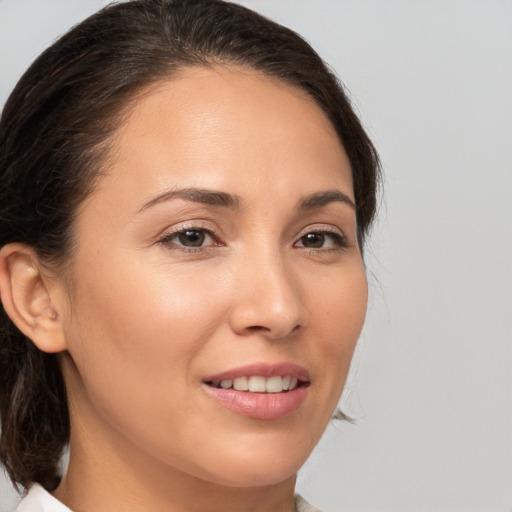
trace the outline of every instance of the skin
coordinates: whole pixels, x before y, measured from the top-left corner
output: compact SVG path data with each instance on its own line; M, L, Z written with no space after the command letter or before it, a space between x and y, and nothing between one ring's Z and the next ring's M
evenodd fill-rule
M66 275L52 280L51 309L63 332L45 347L49 351L64 342L61 360L69 395L72 427L70 466L55 496L77 512L125 510L208 511L291 511L296 474L322 435L340 396L366 312L367 282L357 237L355 212L348 200L325 200L315 207L298 208L305 198L335 190L354 202L350 163L327 116L304 93L248 69L220 68L188 68L180 77L151 88L134 103L114 140L111 157L97 188L78 210L74 234L77 243ZM204 389L204 377L254 362L270 364L289 362L305 367L311 376L306 396L297 411L275 420L258 420L235 413L212 399ZM219 206L172 194L177 190L192 188L236 195L237 205ZM186 229L207 230L203 247L184 248L177 233ZM318 246L308 247L307 233L325 233Z

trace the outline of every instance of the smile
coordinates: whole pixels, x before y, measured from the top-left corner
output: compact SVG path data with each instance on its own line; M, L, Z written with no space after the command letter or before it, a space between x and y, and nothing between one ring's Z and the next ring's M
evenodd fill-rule
M308 371L304 368L295 364L284 363L271 365L265 364L254 364L223 372L203 380L203 390L219 404L240 415L259 420L275 420L286 417L301 407L310 389L310 380Z
M299 384L298 378L288 375L286 376L273 376L268 378L261 376L244 376L233 379L226 379L215 382L206 383L214 387L225 389L233 389L237 391L246 391L254 393L280 393L286 391L290 391L296 388Z

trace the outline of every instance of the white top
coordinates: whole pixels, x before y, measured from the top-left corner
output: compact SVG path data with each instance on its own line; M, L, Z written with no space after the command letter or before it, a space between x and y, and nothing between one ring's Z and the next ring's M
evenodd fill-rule
M33 484L25 498L21 501L16 510L16 512L72 512L72 511L48 492L39 484Z
M39 484L33 484L25 498L20 503L15 512L72 512L72 511L48 492ZM296 494L294 505L294 512L321 512L307 503L303 498Z

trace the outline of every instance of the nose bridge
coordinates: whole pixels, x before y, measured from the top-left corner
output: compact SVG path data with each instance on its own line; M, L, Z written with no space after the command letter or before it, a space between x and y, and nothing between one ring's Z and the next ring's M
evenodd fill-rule
M306 318L306 312L303 304L300 284L294 272L292 261L277 244L270 244L266 243L251 251L251 255L241 258L236 285L239 291L233 310L232 321L234 329L241 334L258 331L270 338L277 338L284 337L305 326Z

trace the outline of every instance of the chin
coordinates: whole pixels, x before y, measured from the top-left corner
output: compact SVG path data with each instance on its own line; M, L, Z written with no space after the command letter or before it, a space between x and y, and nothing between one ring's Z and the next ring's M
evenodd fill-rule
M291 445L285 442L278 446L274 443L261 443L258 447L252 446L250 442L241 450L236 450L236 446L232 446L235 450L225 450L221 457L216 458L212 469L206 478L216 484L232 487L254 487L275 485L290 479L295 479L297 473L309 455L311 450L300 449L298 443Z
M235 468L231 471L225 469L222 473L218 472L214 475L212 483L229 487L243 488L254 487L263 487L276 485L287 480L295 480L298 471L302 465L283 464L285 465L275 464L271 459L264 464L263 467L253 468L246 467L242 468Z

